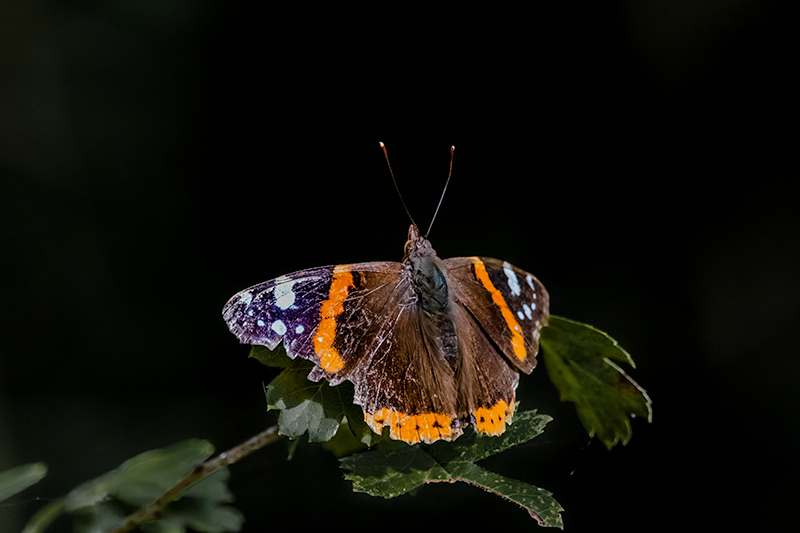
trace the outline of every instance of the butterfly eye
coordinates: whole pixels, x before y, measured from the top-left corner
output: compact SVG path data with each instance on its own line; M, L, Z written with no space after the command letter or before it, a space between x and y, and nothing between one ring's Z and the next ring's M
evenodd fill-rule
M414 245L414 244L420 237L419 230L416 225L412 224L409 229L408 235L408 239L404 247L404 261L408 256L410 251Z
M404 261L408 258L409 254L414 242L413 240L409 240L405 243L404 248L403 261Z

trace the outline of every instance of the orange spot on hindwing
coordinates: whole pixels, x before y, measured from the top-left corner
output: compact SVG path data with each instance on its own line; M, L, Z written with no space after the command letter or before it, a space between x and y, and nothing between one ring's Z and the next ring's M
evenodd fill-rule
M337 320L344 308L343 302L347 298L350 288L354 287L353 276L347 265L334 266L328 299L322 302L320 310L320 321L314 337L314 350L319 359L319 364L322 369L332 373L338 372L342 368L344 363L338 351L333 345L335 339Z
M509 406L505 401L500 400L493 406L489 408L477 408L473 414L475 418L475 427L478 432L482 432L491 435L499 435L504 432L506 424L510 423L513 412L513 406Z
M414 444L421 441L431 443L439 439L450 440L454 437L450 417L444 414L434 413L427 413L416 415L411 415L392 410L385 407L372 414L364 412L365 421L375 433L381 434L383 426L389 426L390 436L393 440L401 440L409 444Z
M472 258L476 277L490 293L493 301L500 310L502 316L508 327L511 334L511 342L514 354L519 360L525 360L527 356L527 351L525 347L525 342L521 332L521 327L514 314L510 309L502 294L493 284L489 276L484 263L479 258Z

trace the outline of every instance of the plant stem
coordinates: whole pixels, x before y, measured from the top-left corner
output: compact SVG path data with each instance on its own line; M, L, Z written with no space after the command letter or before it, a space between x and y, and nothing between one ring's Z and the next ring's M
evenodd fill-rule
M278 425L271 427L233 448L215 457L197 465L186 477L171 488L150 504L142 507L126 517L123 525L111 533L126 533L134 530L142 524L159 520L163 510L168 504L180 498L185 490L195 483L219 469L230 465L249 454L280 439L278 432Z

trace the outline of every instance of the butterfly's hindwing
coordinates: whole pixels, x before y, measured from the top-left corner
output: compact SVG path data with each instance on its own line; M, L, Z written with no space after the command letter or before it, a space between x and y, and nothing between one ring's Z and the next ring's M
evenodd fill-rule
M455 373L441 354L434 337L424 332L423 317L413 304L397 307L397 312L391 315L391 320L379 324L367 339L369 347L353 371L351 380L355 385L355 399L365 411L365 419L375 432L381 433L383 426L388 426L391 437L411 443L422 441L431 442L440 439L450 440L456 438L461 432L457 407Z
M459 257L445 260L449 285L456 297L470 312L489 336L501 349L512 365L527 373L535 367L540 329L546 325L549 312L549 295L540 281L532 275L515 267L507 262L495 259L474 257Z
M477 431L493 435L500 435L511 420L515 403L515 392L520 376L507 362L496 346L487 336L472 314L461 303L456 303L451 311L456 329L459 345L460 358L456 380L458 387L458 411L465 420L474 424Z
M355 393L354 401L363 408L366 422L378 433L388 425L391 437L411 443L422 441L431 442L440 439L455 439L459 433L454 371L441 355L434 331L426 326L424 316L419 310L409 271L404 265L397 263L397 270L390 273L366 270L355 264L352 269L354 286L342 304L333 345L343 362L336 376L330 376L319 366L308 376L313 379L324 376L334 384L345 378L354 383Z

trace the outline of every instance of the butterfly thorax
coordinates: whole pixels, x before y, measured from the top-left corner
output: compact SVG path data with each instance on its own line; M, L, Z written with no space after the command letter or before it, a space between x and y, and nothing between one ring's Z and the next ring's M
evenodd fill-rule
M448 298L448 289L444 274L439 266L441 262L436 255L429 242L421 238L412 250L407 260L411 273L412 286L417 298L418 305L422 311L434 316L447 314L449 305Z

